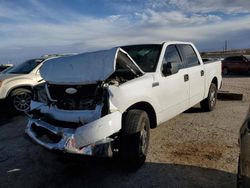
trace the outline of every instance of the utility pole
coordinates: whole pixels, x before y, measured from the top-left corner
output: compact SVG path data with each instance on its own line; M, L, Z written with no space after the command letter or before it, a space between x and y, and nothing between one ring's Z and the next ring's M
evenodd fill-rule
M227 50L227 45L228 47L227 40L225 40L225 48L224 48L226 53Z

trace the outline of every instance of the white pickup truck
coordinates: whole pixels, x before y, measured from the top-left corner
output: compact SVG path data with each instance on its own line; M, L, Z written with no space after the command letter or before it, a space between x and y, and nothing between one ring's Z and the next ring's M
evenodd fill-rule
M196 48L192 43L180 42L165 42L161 44L133 45L99 51L80 54L73 56L58 58L46 61L40 70L41 75L46 82L34 88L34 94L31 106L29 121L27 125L26 132L34 141L50 150L60 150L67 153L71 153L98 156L118 156L133 165L141 165L145 160L149 143L150 130L155 127L199 103L204 110L209 111L213 110L216 104L216 96L222 80L221 71L221 61L204 64Z

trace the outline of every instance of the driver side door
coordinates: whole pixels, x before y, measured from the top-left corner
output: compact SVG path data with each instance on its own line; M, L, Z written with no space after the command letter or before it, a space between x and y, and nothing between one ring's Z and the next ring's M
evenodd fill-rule
M160 120L161 118L164 122L179 114L187 109L189 104L189 83L187 77L188 74L186 69L184 68L183 61L177 48L176 45L168 45L165 50L164 57L162 61L161 75L159 79L159 87L158 98L161 102L162 111ZM165 63L171 64L170 67L171 67L170 74L167 75L162 72Z

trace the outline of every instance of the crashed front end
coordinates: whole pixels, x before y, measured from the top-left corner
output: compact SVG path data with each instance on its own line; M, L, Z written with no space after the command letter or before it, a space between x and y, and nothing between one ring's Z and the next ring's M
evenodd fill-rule
M29 114L29 120L26 128L26 132L32 140L50 150L57 150L69 153L97 156L110 157L118 150L116 141L122 126L122 113L111 103L109 87L117 87L127 81L135 78L141 75L140 71L128 54L120 49L117 49L111 52L91 53L77 55L77 56L61 58L45 63L40 71L42 76L46 82L35 87L33 91L34 94ZM98 72L94 70L95 66L98 71L98 66L93 64L98 62L107 68ZM91 66L86 71L86 65L92 62ZM107 67L112 59L113 56L109 70ZM54 74L56 71L61 74ZM68 75L63 75L64 71ZM82 71L78 70L83 67ZM87 73L92 71L92 74Z
M112 156L115 149L111 144L116 138L113 134L119 131L121 127L121 116L120 112L116 112L111 114L90 123L76 128L66 128L55 125L47 122L46 120L34 117L30 118L26 130L26 132L34 141L48 149L53 150L59 150L64 152L88 155L108 157ZM59 122L63 124L68 124L63 122Z

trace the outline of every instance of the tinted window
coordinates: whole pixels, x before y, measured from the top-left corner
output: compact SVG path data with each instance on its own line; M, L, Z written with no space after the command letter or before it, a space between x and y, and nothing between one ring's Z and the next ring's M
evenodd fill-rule
M237 56L238 57L234 57L234 61L242 61L243 59L243 57Z
M43 61L39 59L33 59L31 60L25 61L25 62L18 65L12 68L8 71L5 73L12 74L27 74L29 73L37 66Z
M188 67L197 65L201 64L199 62L199 60L194 50L191 45L181 44L179 45L177 45L179 49L185 63Z
M241 56L235 56L233 57L228 57L224 60L229 61L243 61L243 57Z
M182 68L182 62L178 51L175 45L169 45L166 50L164 55L163 64L165 64L169 62L171 62L172 70L172 72L178 72L178 70Z
M227 61L232 61L233 58L232 57L228 57L223 60Z
M132 58L141 69L145 72L154 72L157 65L157 64L161 50L161 45L133 45L131 46L126 46L122 47Z

